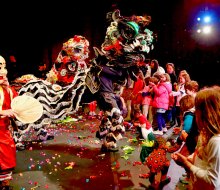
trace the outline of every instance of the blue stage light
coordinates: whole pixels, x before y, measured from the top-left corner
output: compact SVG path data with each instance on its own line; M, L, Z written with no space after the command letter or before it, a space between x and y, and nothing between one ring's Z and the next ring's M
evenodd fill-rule
M206 23L210 23L211 21L211 17L209 16L205 16L203 19L204 22Z

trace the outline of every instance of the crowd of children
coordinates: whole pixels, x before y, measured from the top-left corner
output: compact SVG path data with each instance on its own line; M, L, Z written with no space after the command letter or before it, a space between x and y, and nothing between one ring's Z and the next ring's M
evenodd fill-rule
M121 126L125 127L123 131L120 126L120 130L115 134L123 134L128 126L127 124L130 123L130 125L138 134L139 139L142 140L142 149L140 157L142 162L146 164L150 170L149 174L145 176L149 177L152 187L156 189L170 182L170 177L167 176L167 172L169 167L169 161L166 156L167 152L175 154L178 150L183 156L188 156L194 152L196 147L199 134L194 112L195 112L194 101L196 95L199 90L199 84L195 81L191 80L190 76L185 69L180 71L178 77L176 76L174 64L172 63L167 63L166 68L166 72L162 70L153 69L152 65L156 64L159 68L159 64L154 60L152 64L150 64L151 70L151 75L144 77L143 73L140 71L138 75L138 80L133 83L133 90L129 89L131 93L135 93L128 99L128 97L124 96L126 93L121 93L122 98L126 101L130 101L131 103L130 107L129 116L125 115L122 119ZM115 144L118 140L112 130L112 123L111 126L108 130L105 141L112 141L114 142L111 148L116 148ZM172 128L173 132L177 137L171 144L162 136L167 132L168 128ZM188 168L185 166L186 174L180 178L180 182L187 184L189 183L190 173ZM182 162L175 161L181 166L183 166ZM155 164L155 163L158 158L162 161ZM126 87L122 87L125 92L127 91ZM102 129L103 124L99 125Z

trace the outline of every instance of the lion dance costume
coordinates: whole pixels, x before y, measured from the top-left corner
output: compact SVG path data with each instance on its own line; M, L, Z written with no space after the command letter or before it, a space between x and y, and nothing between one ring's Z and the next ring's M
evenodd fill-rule
M115 114L120 112L115 99L113 87L114 83L123 85L130 80L136 80L136 75L139 70L139 65L145 61L147 55L153 48L153 33L145 27L151 22L151 17L147 16L143 17L134 15L130 17L122 17L119 10L114 10L116 11L107 13L107 19L110 25L107 29L105 39L100 49L94 46L95 58L91 59L87 65L86 62L89 52L89 43L85 37L77 35L65 42L52 68L48 74L46 80L33 80L24 85L19 91L19 95L26 94L32 96L40 101L43 105L44 109L44 113L40 119L34 123L26 125L22 123L17 122L19 127L20 141L22 136L32 128L36 130L40 133L50 123L64 118L68 114L75 113L78 109L83 96L85 89L90 91L96 98L99 107L105 112L109 113L110 121ZM117 143L117 138L108 138L108 132L104 138L104 145L109 146L105 139L114 139L108 144L113 144L115 147L115 140ZM116 122L121 124L121 116L116 116L120 120Z
M64 43L62 49L59 54L52 68L47 75L46 80L37 79L30 81L23 85L19 91L19 95L25 94L33 97L39 101L43 106L44 111L42 117L37 121L33 123L25 124L19 121L15 121L19 129L18 132L14 132L14 138L16 142L16 145L20 146L22 141L24 140L26 134L30 132L33 128L39 138L43 138L41 140L47 140L48 136L47 130L47 126L54 122L64 119L67 115L75 113L78 109L81 97L86 87L85 82L86 73L88 72L87 63L86 65L85 59L88 58L89 48L89 43L83 36L76 35Z

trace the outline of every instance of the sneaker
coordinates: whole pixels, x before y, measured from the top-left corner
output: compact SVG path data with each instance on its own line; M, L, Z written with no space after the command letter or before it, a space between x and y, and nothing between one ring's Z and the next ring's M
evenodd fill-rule
M161 130L162 131L158 130L157 130L152 132L154 133L152 134L159 135L163 135L163 131Z
M167 132L168 131L166 126L165 128L164 126L163 131L163 132Z
M190 181L188 177L186 176L182 177L181 178L180 176L179 181L184 184L189 184L189 180Z
M182 176L185 177L187 176L187 173L183 173Z

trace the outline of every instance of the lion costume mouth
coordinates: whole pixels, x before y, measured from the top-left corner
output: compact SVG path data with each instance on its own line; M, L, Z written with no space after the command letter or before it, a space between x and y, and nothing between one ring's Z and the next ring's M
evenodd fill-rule
M101 50L109 60L113 59L115 63L123 67L129 67L141 62L145 61L145 55L147 54L154 48L153 43L154 38L153 36L153 32L145 27L150 23L151 19L149 16L144 17L140 16L124 17L120 16L120 11L116 10L115 12L108 13L108 17L111 22L109 27L107 29L105 40L101 47Z

